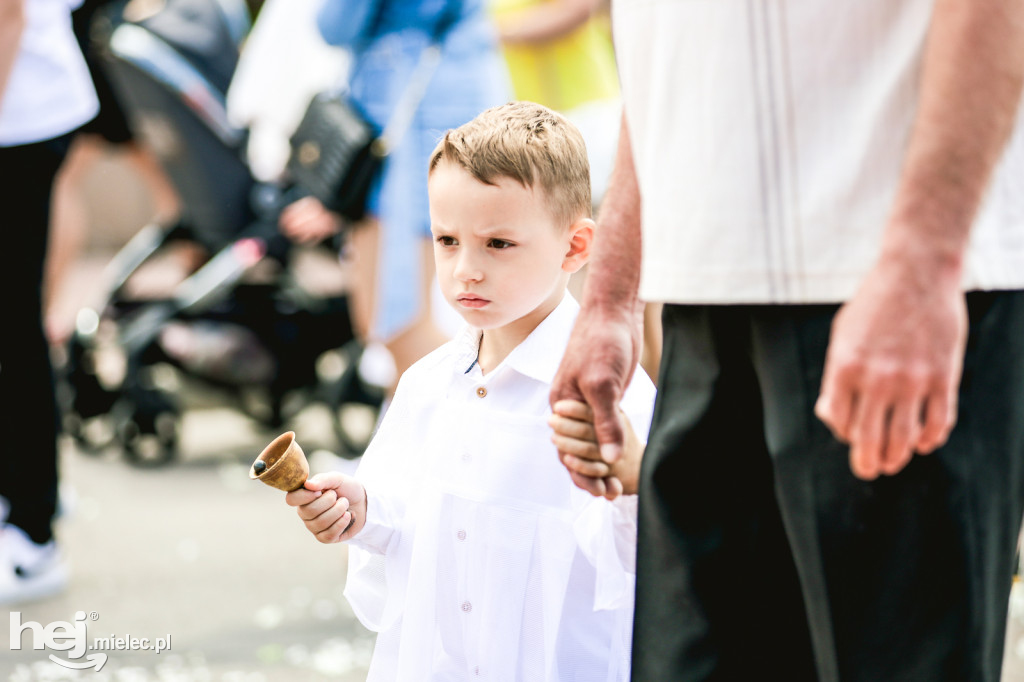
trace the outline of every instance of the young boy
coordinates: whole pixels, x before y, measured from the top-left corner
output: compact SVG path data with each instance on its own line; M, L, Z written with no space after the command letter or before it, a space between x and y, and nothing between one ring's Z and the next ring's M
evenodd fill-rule
M585 264L593 236L587 156L580 134L564 117L525 101L488 110L469 123L447 133L430 158L428 183L437 272L445 298L469 324L458 337L415 364L401 379L393 401L354 478L337 473L319 474L285 498L321 542L350 542L346 595L363 624L379 633L368 680L423 680L612 681L629 679L635 540L635 495L610 502L576 489L552 442L547 396L579 307L565 291L569 276ZM654 387L642 371L636 373L621 407L637 433L647 434L654 397ZM589 438L568 426L561 433L567 453ZM611 472L626 482L636 475L615 468ZM565 420L585 427L586 417Z

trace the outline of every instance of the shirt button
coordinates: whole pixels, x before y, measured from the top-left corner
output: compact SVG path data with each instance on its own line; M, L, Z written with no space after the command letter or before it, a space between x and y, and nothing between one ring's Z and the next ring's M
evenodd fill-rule
M487 389L485 387L481 386L476 389L476 393L478 397L482 398L486 397L487 393Z
M458 540L463 541L466 539L466 531L461 529L456 533Z
M472 606L470 602L468 601L464 601L461 605L461 609L462 611L467 613L471 611L472 610Z

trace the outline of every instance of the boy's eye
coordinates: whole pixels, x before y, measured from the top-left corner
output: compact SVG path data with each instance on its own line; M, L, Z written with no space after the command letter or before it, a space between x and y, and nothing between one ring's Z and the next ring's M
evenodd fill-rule
M443 235L437 237L436 241L443 246L452 246L456 244L456 240L452 237Z
M509 248L513 246L512 242L506 240L500 239L492 239L488 241L488 246L495 249L501 250Z

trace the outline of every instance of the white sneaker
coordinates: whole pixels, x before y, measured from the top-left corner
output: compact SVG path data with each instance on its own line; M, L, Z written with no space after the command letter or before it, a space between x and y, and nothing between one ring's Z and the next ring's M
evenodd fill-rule
M40 600L62 592L68 584L68 572L54 539L42 544L35 543L18 527L5 523L0 529L0 606L10 605Z

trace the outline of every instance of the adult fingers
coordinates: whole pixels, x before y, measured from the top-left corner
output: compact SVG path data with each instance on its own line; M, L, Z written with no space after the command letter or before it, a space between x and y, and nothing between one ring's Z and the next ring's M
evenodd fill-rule
M890 411L881 461L881 472L887 475L894 475L903 469L911 460L922 427L920 422L921 408L921 398L914 396L897 402Z
M873 480L880 474L885 430L889 407L889 402L876 395L872 396L860 395L857 401L856 410L851 419L850 438L850 468L856 476L865 480Z
M945 443L956 422L958 405L955 386L950 389L944 388L930 391L922 409L923 426L916 442L916 451L922 454L929 454Z
M609 464L613 464L621 457L624 437L622 425L617 407L620 396L611 382L607 381L582 387L587 404L591 407L593 414L594 431L602 459Z
M829 428L837 439L843 442L850 442L850 428L852 416L856 409L856 398L857 394L854 388L853 378L850 370L843 371L835 368L836 363L830 359L826 363L821 392L814 408L815 415Z

